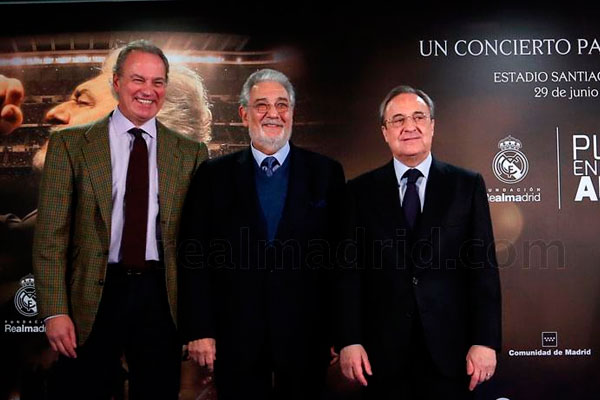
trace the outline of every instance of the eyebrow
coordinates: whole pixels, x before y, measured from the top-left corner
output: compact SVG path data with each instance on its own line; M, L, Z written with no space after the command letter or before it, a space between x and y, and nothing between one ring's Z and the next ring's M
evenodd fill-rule
M291 101L287 98L283 97L279 97L275 100L278 101L284 101L289 102ZM268 99L266 97L264 98L260 98L255 100L254 103L260 102L261 101L267 101L268 103Z
M73 91L72 96L76 98L77 98L85 94L90 95L88 96L93 97L91 94L90 90L86 88L77 88Z
M129 76L131 78L129 79L139 78L145 80L149 79L150 80L154 81L159 80L165 81L166 79L166 78L162 76L158 77L150 77L148 78L139 74L135 73L134 73Z
M427 113L423 111L415 111L411 113L413 114L405 114L399 113L392 115L392 118L399 116L403 116L405 117L407 115L412 115L410 116L417 114L421 114L425 115Z

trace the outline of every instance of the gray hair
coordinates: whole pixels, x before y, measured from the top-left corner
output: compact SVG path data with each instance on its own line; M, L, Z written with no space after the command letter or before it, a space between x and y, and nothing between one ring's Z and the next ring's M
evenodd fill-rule
M266 81L273 81L281 84L286 90L290 98L291 107L295 106L295 92L292 84L286 75L278 71L271 69L261 69L251 74L247 79L244 84L240 95L239 102L241 106L246 107L249 105L250 91L255 84Z
M380 105L379 110L380 123L383 127L385 124L385 120L384 118L385 110L388 104L392 99L401 94L414 94L419 97L425 102L429 109L430 113L430 118L434 120L434 114L435 108L433 100L423 91L406 85L401 85L392 89L386 96Z
M201 77L194 71L184 66L176 65L172 68L171 79L167 87L165 98L163 106L157 115L157 119L169 128L187 136L197 141L208 143L211 139L211 130L212 114L209 108L210 106L207 93Z
M129 43L123 47L118 56L112 72L118 76L122 76L122 72L123 66L127 58L132 52L136 51L153 54L161 58L165 67L165 77L168 81L169 67L169 62L161 49L149 41L142 39L136 40Z

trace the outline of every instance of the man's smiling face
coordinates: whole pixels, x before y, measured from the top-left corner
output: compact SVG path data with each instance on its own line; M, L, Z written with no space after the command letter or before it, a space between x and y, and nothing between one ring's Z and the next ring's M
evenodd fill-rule
M164 102L167 82L165 65L160 57L154 54L137 51L133 51L124 62L121 75L113 74L113 87L119 99L119 108L125 117L137 126L140 126L157 115Z
M243 122L244 126L248 127L253 146L258 150L266 154L272 154L284 146L286 142L290 139L293 121L293 106L291 103L289 95L283 85L274 81L262 81L253 86L250 91L249 102L248 107L240 107L239 111Z

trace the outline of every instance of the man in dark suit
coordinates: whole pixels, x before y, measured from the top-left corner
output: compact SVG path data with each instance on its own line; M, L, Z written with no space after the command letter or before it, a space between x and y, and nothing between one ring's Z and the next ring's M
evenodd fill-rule
M340 364L345 376L368 386L365 392L369 399L407 398L414 399L470 399L472 390L494 374L501 337L501 312L500 289L491 222L483 179L480 175L439 161L430 155L434 128L434 104L423 91L401 85L390 92L380 106L381 128L394 160L349 182L348 187L352 233L357 241L354 265L341 273L338 292Z
M135 41L123 48L114 67L113 88L118 98L118 107L106 117L86 125L62 130L51 135L41 185L33 258L39 313L45 320L46 332L51 345L61 356L50 390L52 398L110 398L123 352L129 366L129 397L133 399L151 398L176 399L178 395L181 346L175 329L177 285L175 248L181 209L193 173L207 156L207 147L166 128L154 118L164 103L169 67L167 59L159 48L145 41Z
M253 73L243 85L239 110L244 126L248 127L252 145L248 149L204 163L194 178L186 208L181 255L181 327L188 340L190 355L202 365L214 366L219 399L317 399L327 369L331 339L328 331L330 278L335 243L338 236L340 205L344 184L344 175L340 164L321 155L301 149L289 143L292 128L295 99L294 89L286 76L277 71L266 69Z

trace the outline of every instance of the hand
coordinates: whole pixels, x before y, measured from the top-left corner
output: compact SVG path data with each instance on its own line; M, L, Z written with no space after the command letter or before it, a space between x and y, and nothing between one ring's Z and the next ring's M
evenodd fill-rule
M335 364L339 359L339 354L335 352L335 349L333 345L330 349L330 354L331 358L330 362L330 366Z
M9 134L17 128L20 127L23 121L23 114L20 106L24 97L24 89L21 82L18 79L10 78L0 75L0 134Z
M214 338L204 338L188 342L188 351L191 358L195 361L201 366L207 366L211 373L214 369L214 362L216 359L216 342Z
M75 349L77 348L77 344L74 325L71 319L68 315L59 315L45 320L46 333L52 349L69 358L78 358Z
M490 379L494 374L496 366L496 351L486 346L474 345L469 349L466 359L467 374L471 376L469 387L469 391L473 391L477 385Z
M362 345L357 344L344 347L340 352L340 365L343 373L348 379L353 381L355 380L364 386L369 385L364 375L363 370L371 377L372 372L369 360L366 352Z

